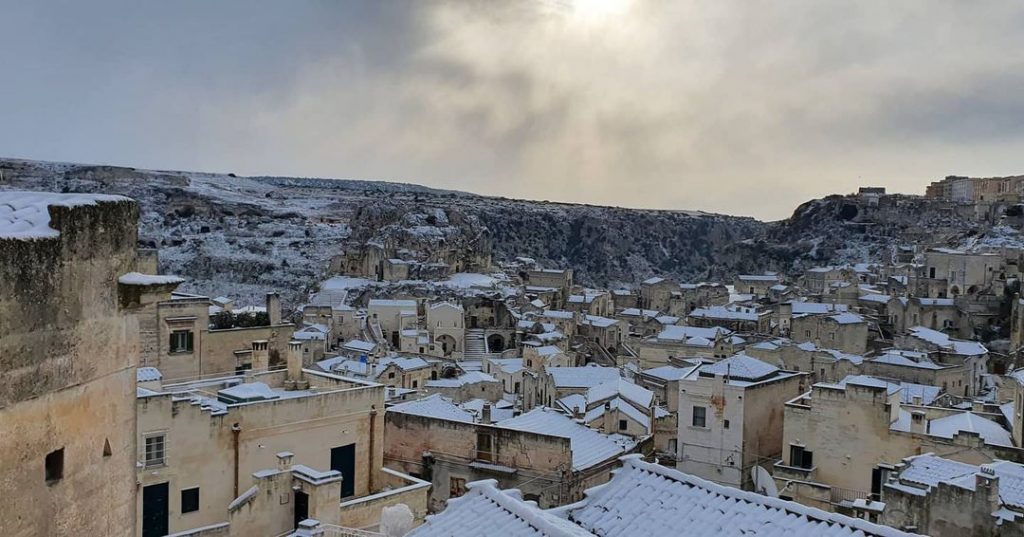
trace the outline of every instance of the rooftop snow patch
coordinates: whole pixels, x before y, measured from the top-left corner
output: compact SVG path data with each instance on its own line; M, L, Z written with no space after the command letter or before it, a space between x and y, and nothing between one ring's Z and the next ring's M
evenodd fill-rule
M720 485L662 466L645 462L632 455L623 458L623 466L608 483L588 490L586 500L553 510L595 535L606 536L620 535L708 537L722 535L783 535L829 537L849 536L874 537L903 537L911 534L863 520L804 506L796 503Z
M55 238L59 236L59 231L50 227L50 207L70 207L93 206L101 202L118 202L131 201L130 198L114 195L90 194L71 194L17 191L1 191L0 196L0 239L20 239L25 240Z
M118 282L125 285L150 286L172 285L182 283L185 281L182 277L167 275L150 275L137 272L129 272L119 277Z

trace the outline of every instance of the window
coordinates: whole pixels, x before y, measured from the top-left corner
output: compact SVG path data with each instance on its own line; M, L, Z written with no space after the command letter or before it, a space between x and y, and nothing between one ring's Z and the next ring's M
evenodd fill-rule
M46 455L45 460L45 479L48 484L54 484L63 478L64 464L64 448L62 447Z
M417 388L418 386L418 382L417 380L413 380L412 383L412 388Z
M492 438L490 434L486 433L477 433L477 458L481 460L490 462L493 458L492 453Z
M835 341L835 333L833 332L831 333L830 334L830 340Z
M187 489L181 490L181 514L194 512L199 510L199 487Z
M803 446L791 445L790 448L790 466L808 469L813 468L813 455L811 451L806 450Z
M668 444L668 451L674 454L678 453L677 452L678 440L674 438L673 439L669 439Z
M162 466L165 462L165 435L161 434L145 437L145 467Z
M393 371L388 373L388 378L390 379L394 379L395 377L395 371L394 373Z
M455 498L460 497L465 494L466 490L466 480L463 478L450 477L450 498Z
M805 337L810 338L811 336L811 331L809 330L805 330Z
M730 420L726 419L723 423L725 429L729 429L730 425Z
M693 427L697 427L706 428L706 407L694 406L692 410L692 421L691 423Z
M936 268L934 267L930 267L929 270L929 278L934 279L936 276Z
M619 420L618 427L619 431L626 431L628 427L627 420Z
M169 350L173 353L177 353L192 352L194 341L193 332L189 330L178 330L170 333L169 338Z

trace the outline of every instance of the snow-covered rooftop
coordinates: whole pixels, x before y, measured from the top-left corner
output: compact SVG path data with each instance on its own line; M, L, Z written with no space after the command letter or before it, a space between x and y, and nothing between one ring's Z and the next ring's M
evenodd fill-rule
M144 366L137 369L137 382L147 382L162 380L162 373L155 367Z
M592 366L584 366L582 367L557 367L547 368L546 371L551 376L555 386L561 388L573 387L580 388L589 388L607 382L613 381L619 379L619 373L617 369L608 367Z
M983 344L973 341L962 340L951 338L947 334L921 326L915 326L910 329L911 336L931 344L944 350L956 354L968 356L975 356L987 354L988 351Z
M977 475L987 472L998 478L998 494L1000 503L1020 511L1024 506L1024 465L1007 461L999 460L980 466L973 465L947 459L929 453L904 459L905 468L899 473L898 484L886 484L899 490L907 491L904 487L908 485L914 488L922 487L922 493L930 491L940 483L945 483L969 490L975 490Z
M944 417L930 420L928 426L928 434L945 438L952 438L959 432L973 432L979 434L984 441L989 444L1005 446L1013 446L1013 442L1009 432L995 422L972 412L961 412Z
M743 354L738 354L717 362L701 366L699 371L702 376L726 376L731 379L755 382L771 376L780 371L777 367L747 355Z
M185 280L181 277L169 275L150 275L137 272L129 272L119 277L118 282L125 285L152 286L178 284L183 283Z
M445 510L439 514L428 516L424 524L408 533L406 537L492 537L499 527L501 537L593 537L591 533L562 518L541 509L533 502L524 502L518 490L503 491L498 489L496 479L467 483L468 492L462 496L448 500Z
M645 462L635 456L623 457L623 466L608 483L589 490L584 501L553 510L597 536L638 535L653 537L707 537L727 535L800 536L831 537L902 537L912 535L892 528L778 499L717 484L659 465Z
M426 381L425 386L435 388L457 388L469 384L473 384L483 382L499 382L493 377L485 373L478 371L469 371L455 378L449 379L439 379Z
M596 385L588 389L586 393L586 398L589 404L601 401L615 397L621 397L645 408L650 406L653 400L654 396L653 392L622 378Z
M572 452L573 470L583 470L622 454L636 446L635 440L617 435L606 435L577 422L561 412L550 408L539 407L529 412L513 418L499 422L498 427L568 438Z
M449 399L442 397L439 393L423 398L397 404L388 408L386 412L393 412L437 419L470 423L474 422L474 415L455 404Z
M96 194L74 194L19 191L1 191L0 196L0 239L42 239L58 237L60 232L50 227L50 216L49 207L76 207L94 205L103 202L115 202L132 201L124 196Z

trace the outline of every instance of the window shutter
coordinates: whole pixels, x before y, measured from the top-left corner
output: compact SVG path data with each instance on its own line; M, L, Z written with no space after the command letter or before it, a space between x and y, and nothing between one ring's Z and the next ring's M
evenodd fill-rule
M194 334L192 331L188 331L190 332L187 332L186 341L186 347L189 352L193 351L194 338Z

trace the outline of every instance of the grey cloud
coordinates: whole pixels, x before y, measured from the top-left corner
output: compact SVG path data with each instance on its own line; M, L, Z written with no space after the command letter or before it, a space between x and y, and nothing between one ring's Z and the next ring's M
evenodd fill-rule
M849 191L866 182L919 193L927 182L946 173L1019 174L1023 140L1020 67L1024 64L1024 9L1013 3L966 3L944 0L899 2L739 1L708 2L627 0L623 12L604 17L586 15L585 0L539 0L535 2L33 2L2 5L9 31L0 34L0 61L6 76L0 87L0 153L16 156L225 171L401 180L499 195L632 206L709 210L778 219L812 196Z

